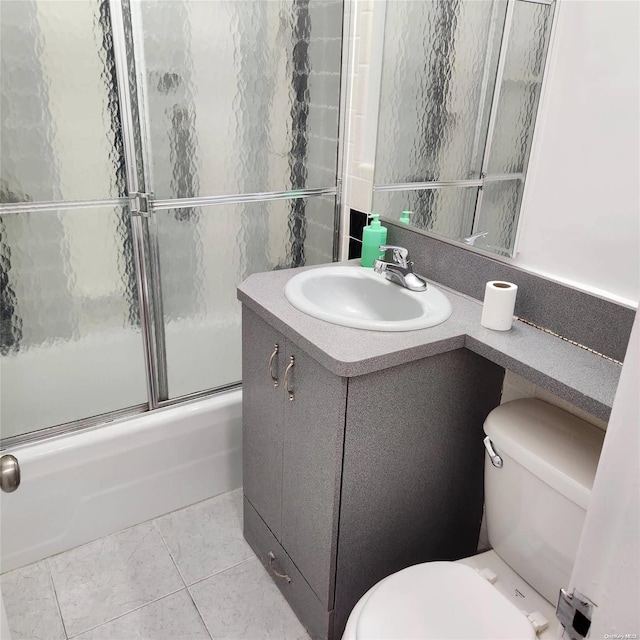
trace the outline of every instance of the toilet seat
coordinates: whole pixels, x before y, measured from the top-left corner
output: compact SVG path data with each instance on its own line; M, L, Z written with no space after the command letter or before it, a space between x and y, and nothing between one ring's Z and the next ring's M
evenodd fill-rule
M375 586L366 594L356 626L356 637L360 640L426 640L430 639L507 640L535 640L536 632L524 613L502 595L477 571L466 565L450 562L430 562L409 567L386 578Z

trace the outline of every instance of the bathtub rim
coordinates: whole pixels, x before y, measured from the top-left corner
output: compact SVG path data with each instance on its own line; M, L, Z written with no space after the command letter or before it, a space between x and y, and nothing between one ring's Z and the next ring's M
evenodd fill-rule
M153 414L207 400L241 389L243 383L239 381L222 387L218 387L197 392L188 395L161 401L157 408L151 408L149 404L145 403L56 425L37 430L0 439L0 455L19 452L28 447L59 439L72 434L76 435L93 431L108 426L113 426L138 417Z
M242 390L238 388L215 396L111 422L98 427L26 445L13 451L24 467L24 484L27 491L21 498L21 487L13 494L0 494L3 525L0 529L0 574L20 568L237 488L242 484L242 446L241 442ZM119 469L118 482L112 486L105 478L112 478L113 461L122 461L122 455L128 459ZM52 514L47 511L49 504L54 504L54 528L42 523ZM40 488L48 485L55 488L41 493ZM20 526L33 533L25 537ZM56 492L60 495L41 497L47 493ZM172 479L168 486L164 480L167 476ZM81 476L89 482L76 480ZM57 499L65 497L58 506Z

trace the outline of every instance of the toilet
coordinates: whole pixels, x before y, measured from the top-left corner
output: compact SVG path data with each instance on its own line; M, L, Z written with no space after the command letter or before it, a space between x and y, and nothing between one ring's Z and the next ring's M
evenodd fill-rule
M488 537L492 550L453 562L429 562L408 567L383 579L362 596L349 616L343 640L437 640L452 639L487 640L546 639L556 638L558 626L555 609L560 588L568 586L604 436L601 430L562 409L536 399L521 399L505 403L492 411L485 421L485 507Z

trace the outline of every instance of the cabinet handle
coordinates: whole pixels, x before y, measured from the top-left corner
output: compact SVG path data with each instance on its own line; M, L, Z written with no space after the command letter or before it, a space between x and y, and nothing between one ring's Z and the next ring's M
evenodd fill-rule
M269 551L268 556L269 556L270 568L274 574L276 576L287 581L289 584L292 581L289 575L281 573L274 568L273 564L276 559L273 552Z
M289 401L294 401L294 391L293 387L290 387L288 377L290 372L293 368L295 364L294 356L290 356L289 363L285 371L284 380L284 384L285 388L289 395Z
M271 378L273 382L273 387L278 387L279 383L277 373L274 376L273 367L274 361L276 357L279 352L279 346L277 343L274 345L274 349L270 357L268 365L268 371Z

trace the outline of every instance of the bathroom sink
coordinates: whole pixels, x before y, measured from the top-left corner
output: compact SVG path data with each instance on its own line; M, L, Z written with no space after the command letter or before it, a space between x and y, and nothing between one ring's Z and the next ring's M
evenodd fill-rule
M309 315L334 324L375 331L407 331L427 328L444 322L451 314L451 305L443 293L429 284L425 292L413 292L387 280L383 274L376 273L370 268L354 267L322 267L305 271L293 277L285 286L285 296L294 307Z

